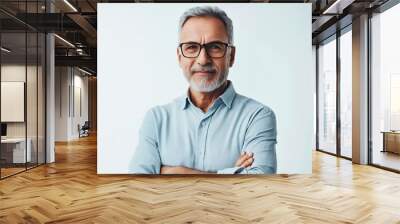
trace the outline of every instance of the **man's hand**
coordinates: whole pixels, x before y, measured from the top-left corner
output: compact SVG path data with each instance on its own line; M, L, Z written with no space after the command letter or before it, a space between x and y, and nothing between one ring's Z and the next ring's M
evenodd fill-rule
M160 174L212 174L208 172L204 172L197 170L181 166L162 166L160 170ZM237 161L236 160L235 166L239 166L245 168L251 166L254 161L253 154L252 152L243 152Z
M246 168L250 166L251 166L254 161L253 154L252 152L243 152L237 161L236 160L235 166L238 166Z

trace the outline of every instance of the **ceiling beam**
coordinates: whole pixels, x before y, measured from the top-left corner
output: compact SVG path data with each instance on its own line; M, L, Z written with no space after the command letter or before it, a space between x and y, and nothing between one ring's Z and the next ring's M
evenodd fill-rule
M79 14L75 14L75 13L73 14L67 14L67 16L83 29L89 37L96 39L97 35L97 30L88 22L86 18Z
M342 14L345 8L346 8L354 2L356 1L354 0L336 0L326 8L323 12L323 14Z
M96 71L97 63L97 61L95 57L85 56L55 56L55 65L58 66L81 66L91 68L91 70Z

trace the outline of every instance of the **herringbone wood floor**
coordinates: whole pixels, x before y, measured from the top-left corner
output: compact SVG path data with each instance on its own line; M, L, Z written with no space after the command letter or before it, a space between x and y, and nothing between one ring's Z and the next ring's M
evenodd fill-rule
M40 167L4 180L0 181L0 223L173 223L374 223L400 223L400 175L368 166L351 165L351 162L318 152L313 155L313 175L270 176L210 177L201 176L179 177L97 176L96 171L96 138L90 137L75 142L56 144L56 163Z

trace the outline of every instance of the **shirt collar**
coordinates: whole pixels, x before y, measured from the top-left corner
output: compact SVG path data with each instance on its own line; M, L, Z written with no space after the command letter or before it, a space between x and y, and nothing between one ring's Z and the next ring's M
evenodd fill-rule
M224 104L230 109L232 105L232 103L236 95L236 92L231 81L229 79L228 82L228 86L227 88L222 95L219 96L218 99L221 99ZM189 96L189 89L185 95L181 97L180 107L183 111L184 110L188 107L189 104L193 104L192 103Z
M231 81L228 80L228 86L226 90L224 92L219 98L222 99L223 103L230 109L232 105L232 103L236 95L236 92Z
M181 106L180 106L182 110L185 110L190 102L190 98L188 96L188 92L183 96L181 98Z

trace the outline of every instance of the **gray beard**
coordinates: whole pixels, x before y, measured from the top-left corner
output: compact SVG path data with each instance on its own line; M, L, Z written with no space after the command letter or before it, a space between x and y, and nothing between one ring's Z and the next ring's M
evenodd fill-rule
M210 83L209 84L207 78L203 78L196 82L193 78L190 78L189 82L190 86L191 89L198 92L211 92L217 89L223 85L227 79L227 78L229 71L227 70L224 74L220 74L222 75L217 79L214 80Z

